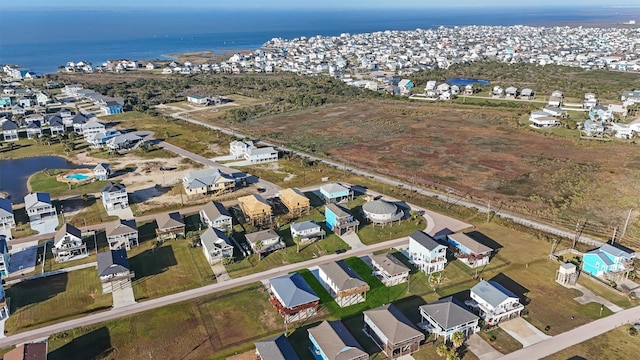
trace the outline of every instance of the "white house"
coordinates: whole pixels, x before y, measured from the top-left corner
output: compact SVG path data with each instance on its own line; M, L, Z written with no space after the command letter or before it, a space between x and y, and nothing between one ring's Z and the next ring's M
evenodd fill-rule
M94 134L103 133L105 132L106 128L104 124L96 120L91 120L82 125L82 133L84 138L87 139L93 136Z
M356 304L365 301L366 297L366 292L370 290L370 286L365 282L349 267L342 261L340 262L334 262L323 264L318 267L318 272L321 283L331 295L339 306L344 307Z
M428 274L444 270L447 261L446 252L447 247L441 244L424 232L417 230L409 236L409 261L421 270Z
M633 137L633 131L630 125L629 124L619 123L613 123L612 128L613 133L614 131L614 136L617 138L628 139L632 137Z
M236 140L230 143L230 155L235 159L239 159L244 158L246 153L249 148L253 146L253 144L251 143Z
M199 213L200 214L200 218L203 224L208 227L216 228L225 232L232 228L232 218L229 212L222 204L218 202L213 201L203 205L203 206Z
M110 183L104 187L101 191L101 198L104 206L106 210L124 209L129 207L129 203L128 196L125 185L120 183Z
M223 260L221 259L233 258L233 253L234 249L226 235L216 228L209 228L200 236L203 252L208 262L213 265Z
M290 231L293 239L297 237L302 240L317 238L323 239L326 233L321 227L320 225L316 223L313 220L303 221L304 222L292 223L290 226Z
M198 95L189 95L191 96L187 96L187 102L192 104L199 105L207 105L209 101L208 98Z
M106 163L101 163L96 166L93 170L96 180L107 180L112 173L110 166Z
M131 247L139 245L139 237L137 225L134 219L130 220L121 219L119 222L108 224L106 230L106 236L111 250L125 249L130 251Z
M18 127L16 123L12 121L7 119L2 119L4 120L0 120L0 128L2 131L2 133L4 141L17 141L18 139Z
M496 282L483 280L470 289L471 300L466 303L479 314L485 321L488 325L494 325L505 319L509 319L513 317L519 316L524 307L520 302L520 298Z
M79 229L70 224L64 224L56 233L54 237L54 243L52 251L56 261L59 262L65 262L80 257L85 257L87 254L86 244L83 243L81 233Z
M25 205L25 209L28 215L31 222L40 220L51 217L57 217L57 212L51 201L49 193L36 192L38 193L30 193L26 195L24 199Z
M278 152L272 147L266 147L258 148L254 146L250 146L247 150L244 156L245 160L246 160L253 164L256 163L274 162L278 161Z
M372 264L374 268L373 274L378 278L387 286L392 286L407 282L410 273L410 269L394 256L388 253L375 255L370 256Z
M253 252L257 253L261 258L263 254L267 254L269 253L286 247L286 245L282 238L275 231L271 229L261 231L247 234L245 234L245 238L252 248Z
M454 332L461 332L467 338L480 330L479 322L480 318L472 313L459 303L452 296L433 303L420 306L419 309L423 321L418 325L424 329L438 337L442 337L445 341L450 341Z
M16 226L14 215L11 202L8 199L0 198L0 229L10 229Z

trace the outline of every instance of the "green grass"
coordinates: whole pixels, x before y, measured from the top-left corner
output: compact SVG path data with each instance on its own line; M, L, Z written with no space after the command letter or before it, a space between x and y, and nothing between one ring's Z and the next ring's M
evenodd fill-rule
M483 339L495 349L503 354L507 354L514 351L521 349L523 347L522 344L512 337L505 331L499 327L496 327L489 331L485 331L483 330L478 333Z
M29 329L40 327L71 318L83 316L96 311L105 310L112 306L112 294L103 295L101 286L95 268L88 268L41 279L27 281L13 285L6 289L6 295L10 298L11 314L5 325L6 329L10 334Z
M85 225L92 225L119 220L117 216L109 216L104 207L99 197L90 196L86 198L86 200L79 197L62 200L60 202L64 207L66 209L71 209L76 208L83 209L73 214L71 217L67 216L66 221L82 230Z
M578 344L570 347L555 354L544 358L544 359L549 360L582 359L615 360L634 360L638 358L638 349L640 349L640 337L630 337L627 333L629 326L623 326Z
M38 233L30 228L29 218L25 210L24 206L18 208L14 208L14 218L16 223L16 227L11 230L12 237L18 239L16 238L27 237Z
M64 183L57 180L57 175L67 172L70 170L54 169L52 170L40 171L31 176L29 181L32 191L45 192L49 193L52 198L73 195L79 195L93 193L98 193L106 185L111 181L96 181L78 184L70 183Z
M581 285L590 290L597 295L623 308L628 308L632 306L638 305L638 300L631 300L628 296L619 294L610 288L606 285L594 280L588 278L588 275L584 275L579 277L578 282Z

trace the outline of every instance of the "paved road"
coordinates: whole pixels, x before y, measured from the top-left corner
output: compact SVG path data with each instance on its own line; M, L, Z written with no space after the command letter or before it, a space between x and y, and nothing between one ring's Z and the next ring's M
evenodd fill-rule
M377 251L393 247L404 246L408 245L408 238L404 237L377 244L370 245L360 249L353 249L341 254L333 254L299 263L291 264L262 272L249 275L186 291L143 302L98 313L41 328L20 333L0 339L0 349L26 342L47 337L53 334L75 328L99 323L181 302L261 281L297 270L311 267L353 256L361 256Z
M260 143L279 148L285 151L295 153L299 155L315 161L319 161L338 168L344 168L353 173L371 178L379 182L396 187L400 187L411 188L422 195L435 197L442 201L475 209L482 213L493 212L498 216L509 219L519 224L565 238L574 239L576 232L558 228L558 227L531 220L519 215L493 209L491 209L487 206L451 196L433 191L417 187L412 184L410 184L349 166L345 164L311 155L275 144L263 141ZM192 119L188 115L172 114L173 117L227 134L238 137L251 137L231 130ZM578 241L593 246L600 246L605 242L582 234Z
M640 318L640 306L636 306L581 326L569 331L560 334L532 345L506 355L500 359L505 360L540 359L558 352L572 346L595 337L625 324L629 324L637 322Z

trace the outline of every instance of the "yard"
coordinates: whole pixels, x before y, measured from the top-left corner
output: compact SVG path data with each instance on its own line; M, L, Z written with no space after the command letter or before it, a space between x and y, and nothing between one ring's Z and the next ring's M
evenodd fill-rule
M629 326L623 326L568 348L553 355L543 358L547 360L582 359L615 360L632 360L638 358L638 350L640 347L640 336L632 337L627 334Z
M29 185L32 191L37 192L48 192L52 198L62 197L60 196L80 195L92 193L99 193L100 191L110 181L96 181L77 184L61 182L57 180L57 175L67 172L70 170L52 169L41 171L32 175L29 180Z

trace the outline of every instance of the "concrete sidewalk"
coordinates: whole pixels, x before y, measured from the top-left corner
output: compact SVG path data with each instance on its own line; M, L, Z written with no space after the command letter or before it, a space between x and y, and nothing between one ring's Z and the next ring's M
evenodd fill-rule
M466 343L470 351L480 360L494 360L499 358L504 355L496 350L477 334L473 334L467 339Z

